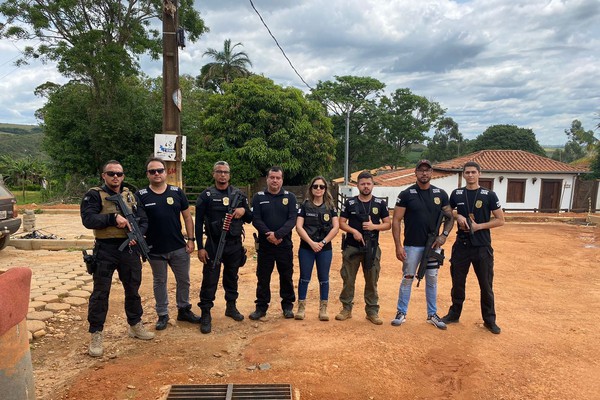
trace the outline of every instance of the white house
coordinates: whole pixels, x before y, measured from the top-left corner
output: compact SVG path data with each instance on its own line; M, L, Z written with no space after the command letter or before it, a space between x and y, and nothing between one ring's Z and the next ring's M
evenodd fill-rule
M468 161L475 161L481 166L482 172L479 184L496 192L503 208L508 211L532 211L549 212L568 211L575 209L583 210L588 208L586 201L576 199L578 177L590 172L586 169L577 167L524 151L516 150L484 150L454 159L434 164L431 184L443 189L449 194L456 188L465 185L462 175L463 165ZM373 194L378 197L387 198L389 207L393 208L398 194L416 181L413 168L398 170L382 170L377 172ZM598 208L598 184L596 183L591 198L593 208ZM358 190L354 184L351 188L353 196L358 194Z

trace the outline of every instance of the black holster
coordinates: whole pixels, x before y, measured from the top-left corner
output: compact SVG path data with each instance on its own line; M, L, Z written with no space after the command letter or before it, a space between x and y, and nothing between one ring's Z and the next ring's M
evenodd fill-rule
M88 254L86 250L82 250L83 258L83 260L86 265L86 269L88 273L88 274L93 275L97 268L97 258L95 254Z

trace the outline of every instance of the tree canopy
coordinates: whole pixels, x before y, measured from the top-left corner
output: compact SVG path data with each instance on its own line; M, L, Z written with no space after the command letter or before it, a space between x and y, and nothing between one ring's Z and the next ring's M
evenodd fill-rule
M522 150L543 156L547 155L537 140L533 131L528 128L521 128L514 125L494 125L489 127L481 134L477 136L474 140L470 141L470 146L472 151L488 150L495 149Z
M438 121L433 138L427 142L427 150L422 156L434 162L438 162L448 160L457 157L465 153L464 139L462 134L459 130L458 124L450 117L444 117Z
M284 88L275 84L269 79L254 75L247 78L239 78L228 84L223 85L224 93L211 96L201 117L203 134L206 146L211 152L236 164L244 164L243 168L238 169L237 175L243 175L247 184L264 174L267 168L273 165L280 165L285 172L286 182L290 184L307 182L314 175L324 173L330 169L333 162L335 141L331 135L332 128L331 123L318 103L307 100L299 89L291 88Z
M35 39L37 44L25 47L24 56L19 62L24 63L31 58L57 62L59 72L64 76L93 85L95 97L106 99L106 94L121 78L138 74L139 66L136 57L147 53L156 60L162 52L162 41L160 32L151 25L151 19L162 18L164 2L155 0L128 0L124 1L108 0L101 1L91 0L53 0L49 1L5 0L0 6L0 13L6 17L7 21L1 32L3 37L14 39ZM199 14L193 7L193 0L180 0L178 9L180 25L186 29L190 40L195 42L207 29Z
M231 39L224 40L224 47L222 51L210 48L202 55L209 56L215 61L204 65L201 69L201 73L198 79L201 87L215 91L222 92L222 85L224 82L231 83L235 78L248 76L252 73L248 70L248 66L252 66L252 62L244 51L235 52L235 48L239 46L243 47L242 43L237 43L231 47Z

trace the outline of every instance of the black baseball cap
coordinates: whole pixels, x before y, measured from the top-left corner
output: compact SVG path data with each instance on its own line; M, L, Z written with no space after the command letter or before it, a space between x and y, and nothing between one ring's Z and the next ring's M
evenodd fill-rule
M429 160L423 159L419 161L418 162L416 165L416 169L417 169L422 165L426 165L432 168L432 164Z

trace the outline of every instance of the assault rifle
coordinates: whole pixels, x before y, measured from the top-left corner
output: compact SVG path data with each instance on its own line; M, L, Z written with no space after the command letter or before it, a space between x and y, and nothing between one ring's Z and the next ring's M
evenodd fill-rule
M376 257L377 249L377 242L375 238L375 234L367 231L363 233L363 239L365 243L365 247L361 247L361 251L364 252L364 259L363 266L365 270L370 270L373 266Z
M233 218L233 214L239 203L242 196L242 192L238 189L235 193L233 198L228 207L227 212L224 219L221 233L220 238L215 256L212 267L214 269L220 265L226 241L226 237L230 227Z
M123 200L121 194L116 194L106 198L107 200L115 203L123 215L129 223L131 230L127 234L128 238L123 242L119 248L120 252L129 245L130 241L135 240L136 244L135 247L145 263L149 257L150 248L147 244L139 226L137 219L133 212Z
M439 265L443 264L444 257L443 250L438 253L434 247L433 249L433 245L439 233L439 230L442 224L443 213L444 212L440 211L437 219L434 231L428 233L424 251L417 271L417 287L418 287L425 274L427 269L430 262Z

